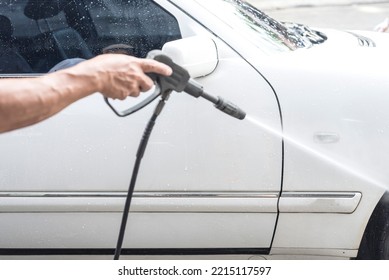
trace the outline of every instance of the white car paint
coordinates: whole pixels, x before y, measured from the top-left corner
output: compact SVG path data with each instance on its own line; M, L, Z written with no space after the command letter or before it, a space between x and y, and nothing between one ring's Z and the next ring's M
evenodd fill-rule
M212 74L196 79L209 92L232 101L245 110L250 121L238 121L221 114L205 101L195 99L183 93L173 93L154 131L141 167L124 247L147 249L231 249L232 258L240 258L233 250L248 249L245 258L253 258L250 249L263 248L270 250L263 258L303 258L307 256L345 258L355 257L369 217L389 184L384 168L389 165L388 146L387 80L385 50L389 42L387 35L364 33L376 43L377 47L361 47L356 36L343 31L321 30L328 38L324 43L290 52L265 51L246 38L244 34L203 6L206 1L157 0L159 4L177 18L183 38L198 36L211 38L216 45L218 64ZM0 248L114 248L116 240L124 197L139 139L152 110L153 104L125 119L117 118L106 106L98 94L76 103L48 121L0 136L0 223L2 230Z

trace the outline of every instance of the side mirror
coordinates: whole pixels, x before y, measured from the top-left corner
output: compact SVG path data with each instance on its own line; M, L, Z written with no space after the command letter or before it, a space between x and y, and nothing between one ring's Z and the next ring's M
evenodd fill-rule
M218 63L218 55L216 46L215 42L211 38L203 36L194 36L169 42L164 45L162 49L162 52L169 56L175 63L181 66L187 70L192 78L202 77L208 75L213 72L216 68Z
M194 36L169 42L164 45L162 49L162 53L167 55L174 63L179 65L186 69L189 73L190 77L194 78L208 75L216 69L218 61L217 49L215 43L211 38L199 36ZM116 115L122 117L130 115L141 109L149 104L161 94L160 87L157 83L155 87L147 92L141 94L140 97L135 98L129 97L124 101L114 101L104 98L109 107L113 110Z

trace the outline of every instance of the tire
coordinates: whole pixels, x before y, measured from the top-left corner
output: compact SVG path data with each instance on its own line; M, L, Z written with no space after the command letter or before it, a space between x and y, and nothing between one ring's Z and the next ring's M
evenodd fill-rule
M389 194L387 191L383 196L373 212L372 216L371 216L362 239L358 253L357 259L366 260L389 260Z

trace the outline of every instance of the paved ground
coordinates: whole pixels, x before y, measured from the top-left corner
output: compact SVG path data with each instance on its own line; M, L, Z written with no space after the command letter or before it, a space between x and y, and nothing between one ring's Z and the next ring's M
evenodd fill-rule
M264 11L271 16L281 21L289 21L302 23L311 26L327 28L350 29L372 30L379 23L389 16L389 0L249 0L247 1Z
M314 6L312 7L327 6L341 6L359 4L367 4L367 5L371 4L388 3L388 0L245 0L262 9L281 9L297 7L309 7Z

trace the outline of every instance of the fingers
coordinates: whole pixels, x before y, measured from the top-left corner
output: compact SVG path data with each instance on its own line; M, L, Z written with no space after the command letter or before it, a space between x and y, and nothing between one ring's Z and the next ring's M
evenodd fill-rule
M96 85L97 90L107 97L115 99L124 99L128 96L138 97L143 92L147 91L154 86L154 81L145 73L156 73L162 75L168 76L172 74L172 69L167 65L151 59L144 59L128 56L116 54L104 54L92 59L88 62L80 63L79 67L83 66L83 72L86 69L93 72L91 77L97 77L97 83L91 83Z
M144 78L139 80L139 89L141 92L145 92L152 88L154 85L154 83L152 79L146 75L145 74ZM139 93L138 94L139 96Z
M137 75L137 78L132 79L131 83L126 82L123 86L126 90L126 95L121 99L125 99L128 96L134 97L138 97L141 93L141 92L145 92L151 89L154 85L154 83L152 79L146 75L142 74Z
M167 65L159 62L155 60L149 59L143 59L140 61L140 65L142 69L145 73L157 73L162 75L169 76L172 74L172 69Z
M157 73L163 75L168 76L172 74L172 69L167 65L151 59L140 59L139 62L140 69L144 74L147 73ZM147 91L153 87L154 83L152 79L149 76L145 75L140 75L138 79L137 79L140 91L143 92ZM133 95L130 96L138 96L139 92L138 92Z

